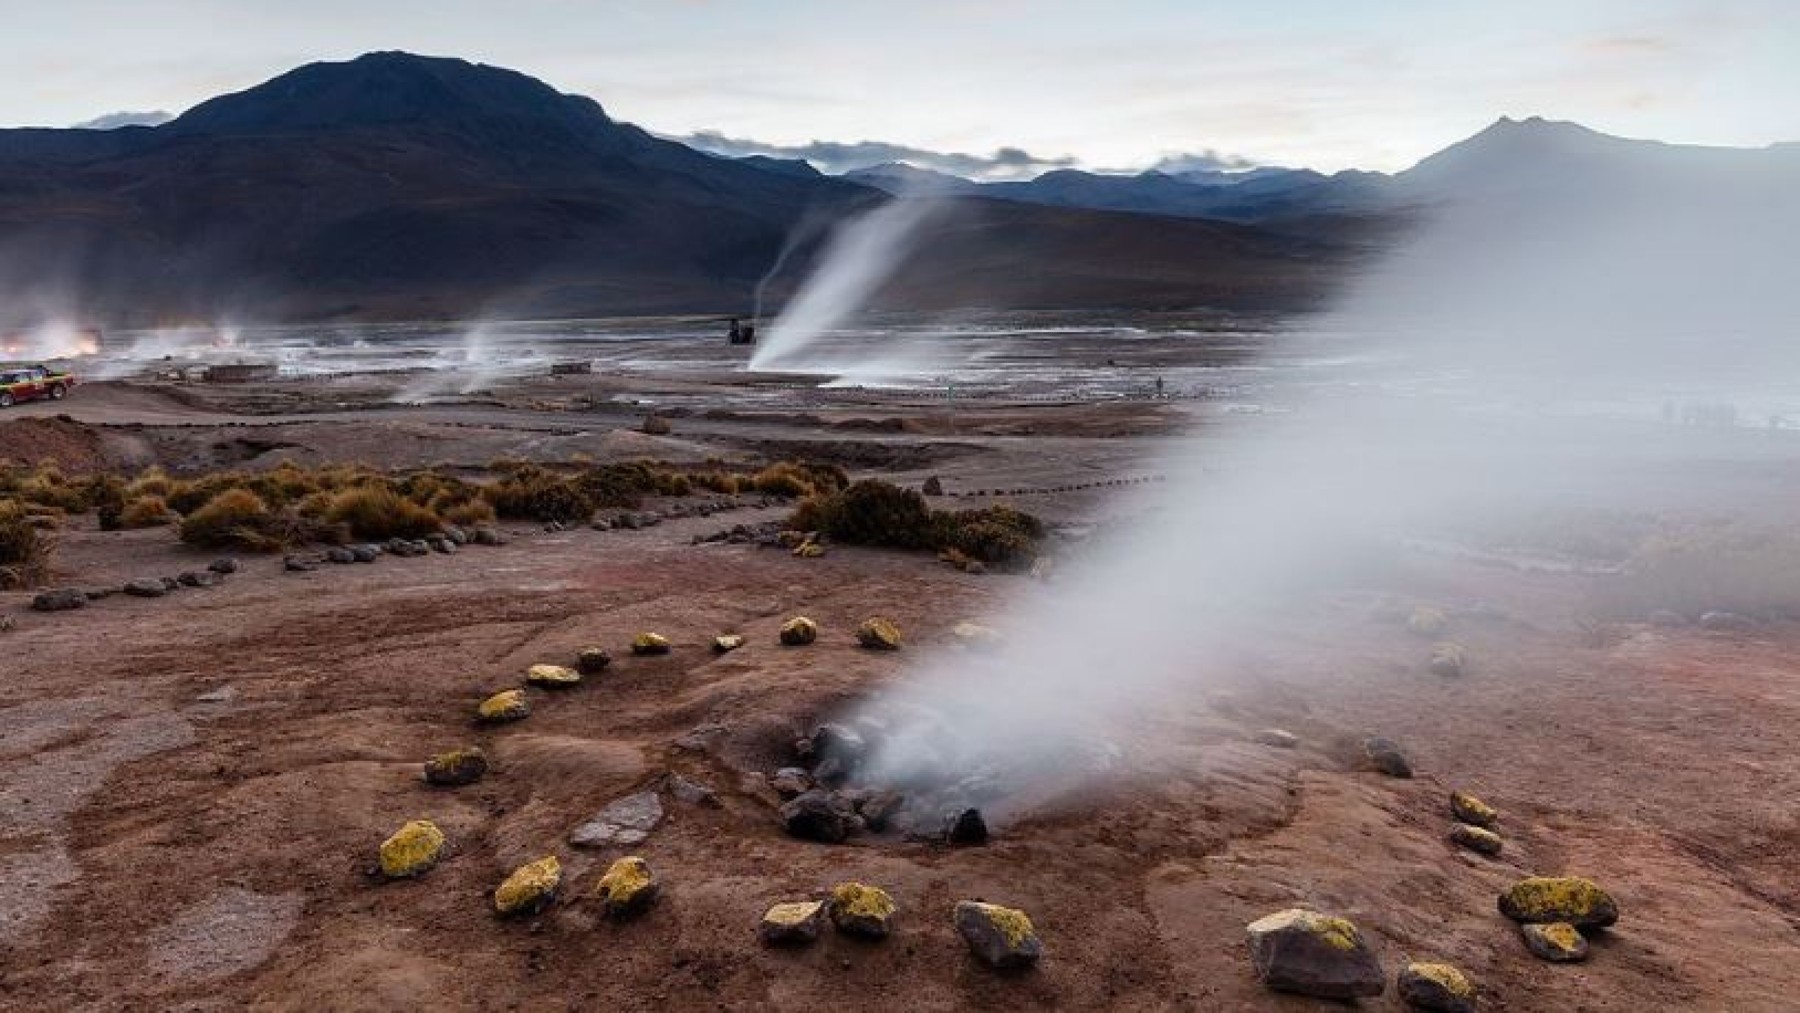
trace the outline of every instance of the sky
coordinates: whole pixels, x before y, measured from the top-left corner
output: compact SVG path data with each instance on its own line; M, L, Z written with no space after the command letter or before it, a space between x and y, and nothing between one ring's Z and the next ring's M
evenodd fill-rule
M302 63L388 48L454 56L518 69L601 102L611 115L668 136L694 136L787 153L865 142L918 152L921 165L940 154L963 155L967 174L1001 178L1067 165L1096 169L1259 164L1398 170L1506 115L1574 120L1608 133L1691 143L1754 146L1800 138L1800 0L956 0L914 0L906 4L852 0L191 0L0 2L0 124L67 126L121 111L181 110L215 94L243 89Z

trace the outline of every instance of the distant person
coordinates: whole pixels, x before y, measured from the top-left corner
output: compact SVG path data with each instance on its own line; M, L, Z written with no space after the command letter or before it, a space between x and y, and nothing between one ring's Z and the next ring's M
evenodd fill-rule
M1164 397L1165 388L1164 379L1159 375L1155 380L1155 393L1157 398L1160 399Z

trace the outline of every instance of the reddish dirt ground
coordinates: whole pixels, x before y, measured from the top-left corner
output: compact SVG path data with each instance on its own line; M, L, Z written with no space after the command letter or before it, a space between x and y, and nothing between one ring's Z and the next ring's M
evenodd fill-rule
M1408 959L1451 959L1478 981L1489 1010L1785 1010L1800 991L1800 818L1791 802L1800 787L1800 629L1777 625L1735 635L1630 624L1580 629L1594 580L1421 556L1396 569L1387 585L1297 603L1290 626L1262 631L1119 734L1119 775L1029 813L980 848L870 841L827 847L786 837L765 780L797 733L902 675L917 648L945 641L955 621L996 614L1027 578L956 573L925 556L839 548L817 561L750 546L690 544L692 537L780 511L677 520L643 531L517 531L511 545L290 575L260 558L220 586L149 601L115 596L70 614L30 614L20 593L0 597L13 619L0 742L0 1004L13 1009L908 1009L1282 1010L1320 1004L1263 990L1249 969L1243 926L1280 907L1310 905L1355 919L1393 975ZM606 803L676 772L716 789L718 809L665 800L668 818L639 849L665 883L661 902L639 921L611 923L585 895L617 851L572 849L567 834ZM1494 898L1515 877L1569 872L1594 877L1617 896L1624 915L1583 965L1551 966L1529 957ZM815 895L846 878L884 885L900 905L895 935L874 945L831 935L798 952L759 946L754 925L770 903ZM66 582L86 585L204 565L159 530L113 534L68 532L58 559ZM1035 972L997 976L971 960L949 922L955 901L978 897L1028 909L1048 950ZM589 643L612 650L613 668L573 691L532 693L532 717L497 729L472 725L474 705L539 662L565 663ZM1460 679L1425 672L1426 643L1374 615L1381 597L1492 607L1453 620L1473 664ZM1108 445L1077 461L1010 453L946 470L949 485L1127 473L1138 448ZM447 832L451 855L421 879L383 884L366 876L378 843L408 819L429 817ZM497 921L488 898L510 868L552 853L565 862L564 901L533 921ZM1480 859L1445 842L1450 788L1471 789L1501 810L1505 855ZM419 780L422 758L467 743L487 749L495 769L475 786L434 790ZM1407 782L1359 769L1354 743L1374 733L1399 740L1419 772ZM850 630L869 614L893 615L907 632L910 650L884 655L857 649ZM825 632L811 648L776 647L776 627L796 613L817 618ZM1103 492L1040 497L1048 513L1079 518L1106 512ZM623 647L644 628L675 640L669 658L629 658ZM1275 725L1301 737L1294 751L1255 744L1252 734ZM725 630L749 637L743 650L716 657L705 644ZM1400 1010L1392 990L1363 1009Z

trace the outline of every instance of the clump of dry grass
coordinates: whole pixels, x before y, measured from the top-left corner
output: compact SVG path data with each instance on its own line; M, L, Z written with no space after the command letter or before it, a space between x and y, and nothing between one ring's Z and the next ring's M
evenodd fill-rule
M0 588L8 589L34 586L47 578L53 547L51 536L34 524L24 504L14 499L0 500Z
M376 541L397 538L416 539L435 533L442 529L443 521L435 512L392 489L375 485L360 485L336 492L323 515L329 523L343 525L357 538Z
M156 495L142 495L128 501L119 515L118 526L127 529L138 529L168 525L181 519L169 506L163 497Z
M947 550L968 558L1005 567L1023 567L1036 558L1046 531L1042 522L1031 514L1003 505L963 511L932 511L920 493L879 480L865 480L852 484L842 491L810 496L802 502L788 522L792 529L821 532L839 542L896 548Z

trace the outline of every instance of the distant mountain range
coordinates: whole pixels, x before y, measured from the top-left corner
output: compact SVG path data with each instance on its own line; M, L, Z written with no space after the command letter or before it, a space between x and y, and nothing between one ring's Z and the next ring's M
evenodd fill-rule
M1397 176L1281 170L1110 176L1061 169L1027 183L979 183L898 165L831 178L796 160L715 157L610 119L599 104L511 71L449 59L376 52L345 63L310 64L243 92L212 99L163 124L106 129L0 129L0 325L60 315L109 326L227 319L252 322L687 312L745 314L769 269L785 260L768 293L777 304L811 264L831 223L906 190L939 193L955 206L932 225L918 252L881 298L886 307L1021 307L1292 308L1316 304L1353 263L1389 239L1410 208L1463 191L1600 163L1651 147L1556 123L1505 121Z

